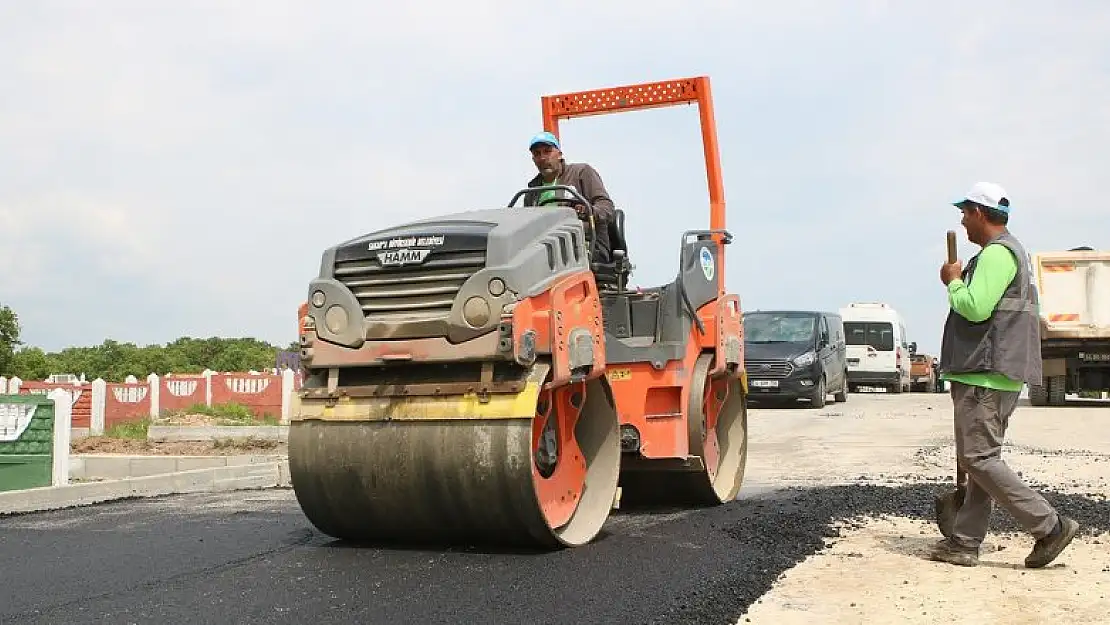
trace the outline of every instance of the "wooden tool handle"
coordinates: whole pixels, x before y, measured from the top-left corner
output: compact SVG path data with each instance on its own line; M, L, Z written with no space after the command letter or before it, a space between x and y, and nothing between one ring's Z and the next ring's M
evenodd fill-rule
M947 261L949 264L957 262L957 255L956 232L949 230L947 233Z

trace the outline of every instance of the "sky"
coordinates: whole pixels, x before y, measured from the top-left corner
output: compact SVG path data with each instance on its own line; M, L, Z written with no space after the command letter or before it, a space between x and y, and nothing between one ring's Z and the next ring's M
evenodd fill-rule
M732 247L727 250L727 285L746 310L777 308L836 309L853 301L884 301L900 311L919 350L937 352L947 304L939 276L946 229L961 232L960 257L973 255L951 203L979 179L1005 186L1013 203L1012 231L1031 251L1110 246L1107 210L1095 172L1106 171L1110 116L1110 3L1086 0L1055 3L1014 0L904 2L568 0L553 5L504 0L458 2L294 1L187 2L35 0L0 4L0 300L19 314L24 342L50 350L112 339L146 345L188 336L251 336L285 345L296 338L296 311L326 247L374 230L441 213L502 206L534 173L526 141L541 128L541 95L703 75L712 83ZM625 218L635 283L649 287L675 277L680 233L708 226L708 199L696 109L685 106L564 121L560 129L567 159L595 165Z

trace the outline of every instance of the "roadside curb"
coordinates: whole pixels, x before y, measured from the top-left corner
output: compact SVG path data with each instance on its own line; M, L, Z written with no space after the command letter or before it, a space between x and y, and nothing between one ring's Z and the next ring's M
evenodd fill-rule
M164 474L97 482L79 483L14 491L0 492L0 516L9 514L46 511L87 505L121 499L201 492L214 492L291 486L287 460L272 462L234 465L200 469Z
M178 473L200 469L205 469L252 464L276 463L285 460L285 456L281 454L247 454L223 456L211 455L156 455L134 454L73 454L70 458L70 469L69 476L71 481L106 480L117 480Z
M159 442L190 442L207 441L223 439L245 439L286 441L288 437L288 426L264 426L260 425L244 426L159 426L151 425L148 429L147 440Z

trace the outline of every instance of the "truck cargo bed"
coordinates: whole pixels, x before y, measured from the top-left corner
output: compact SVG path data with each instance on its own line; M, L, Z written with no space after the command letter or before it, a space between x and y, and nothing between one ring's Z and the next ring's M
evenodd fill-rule
M1110 251L1070 251L1033 254L1033 265L1040 298L1040 311L1042 330L1042 339L1110 339Z

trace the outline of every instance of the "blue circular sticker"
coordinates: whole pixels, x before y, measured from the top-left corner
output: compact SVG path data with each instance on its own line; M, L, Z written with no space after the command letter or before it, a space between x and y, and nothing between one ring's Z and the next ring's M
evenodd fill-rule
M707 281L712 281L715 271L715 266L714 259L708 247L702 247L700 253L700 262L703 273Z

